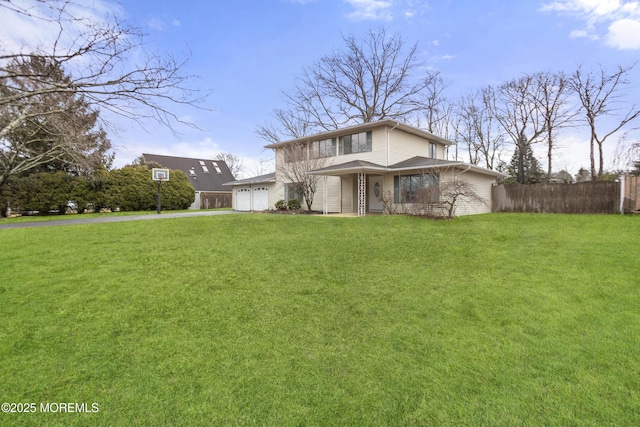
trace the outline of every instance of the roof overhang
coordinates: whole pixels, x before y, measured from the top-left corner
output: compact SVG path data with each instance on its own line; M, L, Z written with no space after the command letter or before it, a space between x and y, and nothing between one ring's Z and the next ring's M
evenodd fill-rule
M350 134L368 131L381 127L386 127L390 129L398 129L411 134L416 135L435 142L448 146L455 144L448 140L418 128L390 119L384 119L378 121L370 122L334 130L319 133L290 140L275 143L263 146L266 148L277 149L277 148L292 144L305 143L327 139Z
M441 172L447 170L455 169L462 172L471 171L479 174L491 176L498 178L507 176L500 172L461 162L425 158L417 156L413 158L390 166L383 166L368 162L362 161L355 161L342 164L334 165L309 172L310 174L328 176L339 176L357 173L378 174L418 171L436 171Z
M245 179L233 181L222 184L222 185L229 186L247 185L275 183L276 182L275 173L269 173L271 174L262 175Z
M346 163L334 165L308 172L315 175L333 176L346 175L356 173L366 173L370 174L377 173L379 174L388 172L388 168L374 163L363 161L354 161Z

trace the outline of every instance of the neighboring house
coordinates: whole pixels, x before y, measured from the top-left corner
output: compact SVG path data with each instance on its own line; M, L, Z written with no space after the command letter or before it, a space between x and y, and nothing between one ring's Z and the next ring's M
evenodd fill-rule
M300 165L312 165L307 172L320 178L311 209L328 213L356 213L360 216L370 212L409 212L418 205L422 207L425 193L430 190L429 202L431 207L437 207L440 200L439 189L444 188L446 183L460 180L468 182L481 201L476 200L471 203L461 198L455 209L455 215L465 215L491 212L491 187L505 174L461 162L446 160L448 148L452 142L417 128L391 120L381 120L264 146L275 150L275 174L271 174L267 180L262 177L230 183L233 189L234 210L262 210L267 207L273 209L276 201L281 199L300 198L291 185L291 168ZM258 192L258 200L268 200L267 206L263 203L258 206L247 204L245 193L251 193L254 201Z
M231 191L229 187L222 184L235 180L233 176L225 162L220 160L188 158L143 153L142 156L146 163L154 162L166 168L180 170L186 174L195 190L195 200L189 209L204 209L232 207L232 202Z

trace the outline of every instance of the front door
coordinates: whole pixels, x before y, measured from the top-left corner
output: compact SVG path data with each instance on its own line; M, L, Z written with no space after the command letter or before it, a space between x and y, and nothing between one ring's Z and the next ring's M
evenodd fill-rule
M369 176L368 183L368 194L369 212L383 212L382 194L383 195L383 176Z

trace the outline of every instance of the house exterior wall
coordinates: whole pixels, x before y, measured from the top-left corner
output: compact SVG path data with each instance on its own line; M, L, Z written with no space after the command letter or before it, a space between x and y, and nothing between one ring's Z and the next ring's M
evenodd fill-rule
M452 181L456 175L458 180L464 180L470 183L474 190L482 199L484 203L471 202L464 200L457 201L455 209L454 215L457 216L491 213L491 187L496 182L496 178L491 176L485 175L472 171L463 172L460 168L455 170L445 171L440 174L440 184ZM409 175L423 173L419 170L413 171L405 171L398 173L391 173L384 175L383 194L398 213L404 209L408 210L417 209L416 205L407 203L403 206L400 204L392 203L394 199L394 176L403 175ZM436 212L434 213L446 215L446 212Z
M423 138L404 131L386 126L372 129L372 150L368 152L362 152L343 155L339 155L339 146L336 147L336 156L321 159L320 168L350 162L356 160L365 161L385 166L409 159L415 156L429 157L429 141ZM357 197L352 194L358 179L351 176L344 177L328 177L328 193L331 197L328 201L328 212L357 212L355 201ZM285 198L284 186L287 182L279 171L286 167L285 156L285 150L282 146L275 150L276 182L283 183L278 198L270 202L273 206L276 201ZM324 200L324 182L322 177L312 205L313 210L322 211ZM436 157L441 159L445 157L445 145L436 142ZM343 134L350 135L350 131Z
M341 213L341 195L342 183L340 177L328 176L327 177L321 176L317 186L317 189L314 195L312 210L322 212L324 208L325 181L326 182L328 199L327 200L327 212L332 213ZM306 209L306 205L303 203L302 207Z
M429 141L423 138L398 129L394 129L388 128L389 134L389 165L397 163L411 158L415 156L429 157ZM436 145L436 158L441 159L445 159L445 145L433 141Z
M348 213L355 212L355 206L353 194L353 189L355 188L353 175L347 175L341 177L342 186L341 191L341 196L342 200L341 205L341 212Z
M463 171L457 171L458 179L464 180L470 183L474 190L482 199L484 203L470 202L467 200L462 200L458 202L455 208L454 215L457 216L491 213L492 199L491 186L496 183L496 178L471 171L460 173ZM444 178L445 180L449 181L453 179L453 173L447 173Z
M416 135L397 129L393 129L387 126L383 126L372 130L372 150L369 152L361 152L324 158L324 163L323 167L350 162L356 160L365 161L381 165L386 166L406 160L416 156L429 157L429 142L434 142L436 145L436 158L441 159L445 159L446 145L433 141L429 141ZM285 166L284 157L284 148L280 147L275 150L275 159L276 171ZM349 135L348 131L345 135Z
M333 135L336 139L336 156L310 160L309 168L315 170L351 162L356 166L349 166L351 171L358 169L358 162L367 162L383 166L391 166L418 156L429 158L432 153L430 142L436 145L435 159L446 160L448 147L445 140L408 126L387 121L383 123L357 126L345 130L320 134L316 140L322 140L327 136ZM357 212L358 198L358 176L354 173L337 176L320 176L311 210L320 211L324 210L325 186L326 182L328 199L326 205L328 212ZM493 175L456 168L440 173L440 182L445 183L456 175L472 184L485 203L459 201L455 212L456 216L491 212L491 186L497 180ZM285 147L280 144L274 144L275 157L276 183L270 184L269 199L270 208L274 208L276 201L286 199L286 187L288 183L284 178L282 171L288 166L285 160ZM363 128L371 132L371 151L340 155L340 136L352 135ZM394 204L394 176L418 174L424 171L416 170L399 172L388 172L383 174L382 191L388 207L400 208ZM299 139L291 143L310 143L314 141L313 136L308 139ZM370 197L375 197L367 191L367 213L371 204ZM375 167L362 163L362 170L375 170Z

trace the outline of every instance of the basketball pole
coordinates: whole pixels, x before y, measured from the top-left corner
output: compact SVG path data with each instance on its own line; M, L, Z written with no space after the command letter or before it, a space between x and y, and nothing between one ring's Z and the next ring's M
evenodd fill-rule
M158 180L157 183L157 214L161 214L161 180Z

